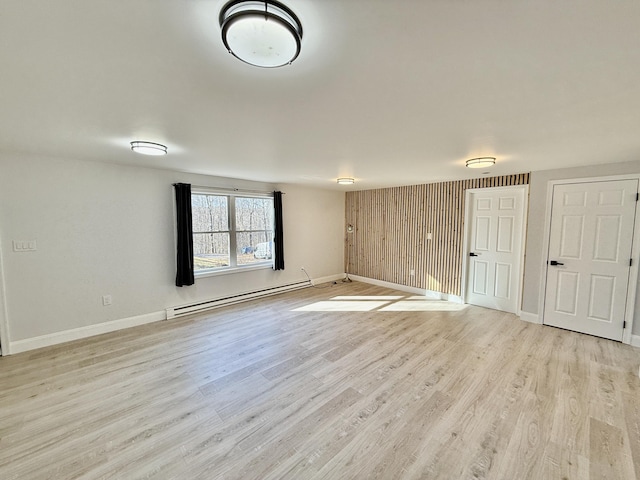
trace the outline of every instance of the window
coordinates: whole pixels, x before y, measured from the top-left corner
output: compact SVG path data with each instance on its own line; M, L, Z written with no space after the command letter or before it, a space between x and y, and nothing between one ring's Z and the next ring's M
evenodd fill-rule
M254 265L273 265L274 211L273 198L265 196L246 196L200 192L196 192L191 195L192 209L194 260L194 274L228 269L241 268Z

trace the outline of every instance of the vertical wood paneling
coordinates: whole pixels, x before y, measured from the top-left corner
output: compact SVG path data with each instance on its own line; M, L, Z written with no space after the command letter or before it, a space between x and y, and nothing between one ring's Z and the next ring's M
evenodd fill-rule
M366 277L460 296L463 259L464 207L465 191L470 188L483 188L529 184L529 173L513 175L352 192L347 192L345 209L346 223L354 225L354 232L347 235L345 243L345 266L348 273ZM432 240L427 240L427 233L432 233ZM411 269L415 270L415 276L410 275Z

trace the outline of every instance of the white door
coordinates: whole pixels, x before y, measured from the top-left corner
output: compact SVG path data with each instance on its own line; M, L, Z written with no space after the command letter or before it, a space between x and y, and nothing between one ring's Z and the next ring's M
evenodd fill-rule
M544 314L543 323L549 325L615 340L622 341L629 277L638 180L624 180L555 185L553 189Z
M525 219L525 200L526 186L516 187L503 187L472 190L467 198L469 227L467 232L468 267L466 271L466 303L517 314L519 306L522 257L522 244Z

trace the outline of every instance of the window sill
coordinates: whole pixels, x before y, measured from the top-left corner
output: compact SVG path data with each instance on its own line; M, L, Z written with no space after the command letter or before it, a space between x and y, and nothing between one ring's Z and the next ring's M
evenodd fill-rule
M195 273L194 274L196 280L200 278L219 276L223 275L234 274L243 272L260 270L269 269L273 269L273 263L260 263L262 264L239 267L228 268L216 270L205 270Z

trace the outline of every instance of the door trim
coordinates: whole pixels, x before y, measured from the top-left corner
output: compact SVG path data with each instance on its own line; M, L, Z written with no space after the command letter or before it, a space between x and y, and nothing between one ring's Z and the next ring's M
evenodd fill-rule
M524 262L526 254L525 248L526 244L529 195L529 184L520 185L496 187L474 188L465 190L463 241L462 271L461 282L461 299L464 304L468 304L466 287L467 282L469 250L470 218L471 213L470 202L471 194L489 191L507 191L522 190L523 194L523 207L522 230L520 264L520 277L518 283L516 316L520 316L522 312L521 308L522 304L522 297L524 278Z
M539 322L544 325L544 314L547 280L547 264L551 230L551 214L554 188L556 185L615 181L620 180L638 180L640 189L640 174L628 174L622 175L553 180L547 181L547 193L544 223L544 231L541 260L540 286L538 304ZM624 329L622 343L631 345L636 294L638 284L638 271L640 260L640 206L636 204L631 255L633 261L629 273L625 313L626 328Z
M5 285L4 269L3 268L2 243L0 238L0 347L2 356L10 355L9 329Z

